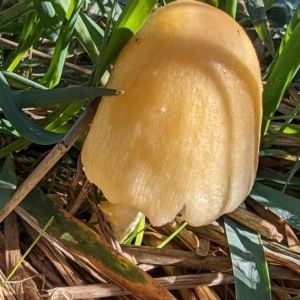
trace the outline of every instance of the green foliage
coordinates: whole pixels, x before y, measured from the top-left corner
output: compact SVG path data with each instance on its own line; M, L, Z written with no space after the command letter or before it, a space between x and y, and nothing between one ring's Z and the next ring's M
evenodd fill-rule
M110 66L116 59L120 51L128 41L139 29L155 7L156 0L139 0L123 1L125 8L117 1L105 1L97 0L99 12L91 13L83 1L68 0L62 1L51 1L25 0L0 13L0 32L4 33L0 38L0 105L3 112L0 116L0 133L12 135L13 141L0 149L1 166L0 181L2 207L10 198L17 180L14 173L10 156L12 152L23 149L31 143L47 145L55 143L62 139L84 109L87 101L96 97L118 94L122 91L107 89L97 86L105 83L109 76ZM300 230L299 194L300 189L299 164L299 153L287 147L283 149L277 143L281 137L300 143L300 127L298 122L300 105L300 99L296 88L299 81L297 77L300 65L300 5L294 6L295 11L292 16L286 6L277 6L277 1L245 0L246 13L239 10L237 0L221 1L204 1L221 8L226 6L225 11L243 25L256 45L260 43L258 51L265 82L263 97L263 118L261 157L283 159L291 155L294 159L279 173L271 173L259 169L256 183L251 193L251 197L283 219L295 229ZM270 299L270 282L264 252L261 237L225 216L225 225L234 271L237 299L255 298ZM63 212L42 196L38 195L49 209L44 215L38 210L42 208L37 202L35 206L31 195L22 205L23 209L30 211L43 227L52 215L51 211L62 216ZM63 226L67 224L72 229L75 236L83 228L86 235L96 238L84 225L74 222L62 224L58 221L50 231L58 238L62 238ZM24 113L23 108L43 108L47 113L41 121L34 121ZM137 245L142 244L145 219L143 218L127 241L132 242L134 237ZM279 109L284 96L289 98L293 105L288 114ZM64 244L83 253L86 249L83 242L76 248L70 240L64 240ZM117 266L118 259L112 256L113 263L104 266L105 273ZM160 4L165 5L172 0L162 0ZM133 271L140 275L139 270L131 266ZM299 260L293 259L294 263L300 265ZM170 238L176 235L176 231Z
M86 99L104 95L113 95L118 93L117 91L98 89L89 90L85 87L78 87L76 91L72 88L41 92L46 87L51 89L60 83L64 75L66 60L69 54L70 42L75 38L88 53L92 62L96 63L99 56L101 61L100 67L95 63L95 69L101 78L109 63L115 59L119 51L139 28L153 9L155 1L131 1L119 18L110 37L107 52L105 44L100 54L100 45L103 40L107 42L110 31L108 30L105 35L103 29L81 11L82 1L42 2L34 1L35 11L28 11L29 4L18 7L18 14L9 9L5 18L0 23L0 27L6 25L27 13L27 17L19 41L17 49L6 58L3 53L1 57L7 67L8 72L4 71L1 75L0 87L3 94L0 104L8 120L2 119L2 132L10 132L15 135L21 134L21 138L0 150L0 158L27 145L29 141L39 144L52 144L57 142L65 135L54 132L61 132L60 127L64 126L82 107ZM56 41L50 66L38 85L33 79L27 79L11 72L18 69L25 53L33 47L42 35L47 37L52 41ZM21 107L41 107L60 104L46 118L37 125L30 120L22 111ZM6 79L11 83L26 89L34 88L40 90L14 93L9 89ZM86 86L91 86L92 81L83 77ZM117 34L124 31L132 33L129 35L121 35ZM109 16L111 21L113 16Z

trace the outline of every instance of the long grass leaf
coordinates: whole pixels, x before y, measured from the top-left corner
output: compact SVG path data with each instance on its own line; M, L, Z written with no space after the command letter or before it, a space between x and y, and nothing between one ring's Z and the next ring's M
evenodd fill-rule
M225 216L224 219L226 233L230 250L235 280L236 300L243 300L262 299L266 300L271 299L271 294L270 283L266 259L265 258L263 248L259 236L244 226Z
M101 74L103 74L105 70L108 66L117 56L119 52L123 47L139 29L143 24L153 10L157 0L131 0L126 6L124 10L116 23L114 27L102 61Z
M36 244L40 239L52 223L54 219L54 216L52 216L41 231L37 237L22 256L17 263L9 273L7 277L3 283L1 284L4 285L11 279L11 278L20 266L24 260L31 251Z
M11 124L10 122L5 119L0 118L0 132L5 134L9 134L14 136L16 137L20 137L20 135L14 128Z
M1 95L0 100L0 105L5 115L15 129L25 138L35 143L47 145L48 144L52 144L57 142L63 138L65 134L59 134L50 132L42 128L37 125L29 118L25 114L14 99L12 93L8 84L5 78L0 71L0 91Z
M284 36L281 42L277 52L271 63L268 67L263 76L264 79L266 79L269 75L273 69L279 56L282 52L284 48L291 36L294 30L298 24L300 20L300 3L299 3L296 10L293 15L291 20L288 25Z
M226 13L234 19L236 18L237 4L238 1L236 0L227 0L226 9Z
M77 1L73 0L70 3L70 5L65 17L65 21L64 22L58 39L56 45L52 60L48 70L44 77L41 81L41 83L49 88L56 86L59 82L61 77L67 53L68 47L72 37L74 29L80 9L82 4L82 0Z
M31 89L29 88L36 89L42 89L46 90L47 88L31 80L19 75L15 73L8 72L3 70L2 73L8 82L19 88L26 89Z
M75 28L75 34L77 38L85 50L86 50L90 57L94 65L96 63L98 55L99 55L100 46L102 42L104 34L104 30L98 25L82 11L80 11L81 22L78 21Z
M276 190L256 182L250 194L251 197L258 202L269 209L274 213L283 219L292 226L300 230L300 200L282 193L282 192Z
M278 128L274 134L269 136L267 141L265 142L261 148L262 148L262 150L269 148L278 137L284 132L287 127L293 120L296 115L297 115L300 108L300 103L298 95L295 95L298 97L293 99L297 100L295 101L297 104L295 108L293 109L292 114L291 116L286 118L283 124L281 124L280 128ZM295 92L290 88L289 90L291 95Z
M22 91L14 94L14 98L18 104L22 108L31 108L47 106L65 103L70 103L75 101L79 101L85 99L103 96L117 95L121 93L120 91L112 89L108 89L99 87L95 88L91 87L69 87L67 88L63 88L44 90L34 90Z
M13 6L1 12L0 13L0 29L2 32L2 27L12 22L18 18L35 10L33 3L29 0L24 0L26 1L21 1Z
M24 55L33 44L39 39L41 35L44 30L40 20L36 21L35 23L36 14L37 13L33 12L31 13L30 13L27 19L25 24L24 29L20 38L19 44L16 50L15 57L14 55L14 60L12 61L7 69L7 71L12 72L17 66L22 59Z
M298 24L292 34L288 42L284 48L275 65L273 70L268 79L263 92L263 108L264 116L273 117L275 112L278 107L285 92L289 84L296 73L299 69L300 65L300 41L299 37L300 33L300 25ZM263 120L262 127L262 135L266 134L270 124L270 120Z
M108 41L111 28L112 21L113 19L113 15L117 4L117 0L115 0L111 10L108 15L107 20L106 26L103 38L100 49L100 52L92 73L87 84L88 86L90 85L94 87L96 87L100 82L103 75L103 70L101 70L103 58L104 56L105 50L107 46Z
M276 55L275 54L275 51L272 36L269 29L268 22L264 6L264 2L261 0L246 0L245 5L249 14L249 16L258 35L269 51L272 56Z
M102 28L101 28L90 18L83 13L85 12L80 11L78 17L76 21L74 30L74 34L82 46L86 51L91 59L93 63L96 63L99 52L100 45L103 37L104 32ZM66 0L62 1L53 2L52 4L57 13L61 19L64 19L68 10L70 4L70 0Z
M34 5L37 12L38 17L39 17L44 28L45 32L50 40L54 42L56 41L59 35L60 30L62 23L56 14L51 2L47 1L33 0Z

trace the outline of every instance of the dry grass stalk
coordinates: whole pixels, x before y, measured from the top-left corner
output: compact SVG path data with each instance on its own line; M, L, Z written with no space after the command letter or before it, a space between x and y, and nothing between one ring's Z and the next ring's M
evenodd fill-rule
M166 277L156 278L157 282L166 288L170 290L177 290L183 288L192 288L199 285L206 286L224 285L235 282L234 281L233 275L224 273L210 273L206 274L195 274L176 276L172 276ZM78 299L95 298L116 296L125 295L129 295L129 293L121 288L115 284L111 283L106 283L104 284L99 284L79 286L69 287L65 287L64 289L73 295L74 299ZM44 296L49 296L56 289L45 292ZM66 300L61 297L56 300Z
M21 254L19 242L19 234L16 214L13 211L4 221L4 225L5 247L5 252L6 272L7 276L16 265L21 258ZM24 299L23 296L24 290L23 292L23 287L21 283L17 283L12 286L16 294L20 299ZM20 274L21 270L19 269L15 271L14 277Z
M247 197L247 202L262 218L271 223L277 228L278 232L285 236L287 239L287 243L289 247L296 251L300 251L300 244L298 239L296 235L292 229L285 221L285 220L278 216L274 214L274 213L257 202L250 197Z
M207 242L203 245L200 246L200 244L198 237L191 231L186 228L184 228L176 235L175 240L180 240L181 244L182 244L186 247L183 248L186 248L198 254L198 248L200 247L199 252L203 254L207 249ZM173 221L168 223L160 228L159 230L162 230L166 235L170 235L171 234L178 229L179 229L180 225L176 220Z
M282 234L279 233L274 225L270 223L256 215L240 207L235 210L227 215L236 221L240 223L258 233L264 237L269 238L267 239L275 240L279 242L281 242L283 238Z
M219 300L218 296L212 288L203 286L196 286L192 290L188 289L179 289L178 292L181 295L182 299L189 300L194 300L194 298L199 299L215 300ZM178 276L186 274L186 271L183 271L183 269L177 267L162 265L162 268L168 276ZM150 244L153 247L157 247L161 242L164 237L159 238L158 236L150 235L145 239L145 242ZM173 250L179 249L180 252L181 247L178 245L174 243L169 243L164 246L164 251Z
M134 257L136 261L140 264L149 264L157 266L174 266L197 271L210 271L223 272L230 271L232 268L231 262L229 257L225 257L217 256L210 255L206 257L202 257L196 254L189 251L185 251L179 248L179 251L174 245L172 250L164 248L163 249L159 249L152 247L141 246L137 247L133 246L122 246L122 251ZM145 238L145 243L150 240L148 234Z
M211 241L215 243L223 246L227 246L228 244L227 238L223 229L219 226L213 224L209 224L209 225L198 227L187 226L199 237L204 238Z

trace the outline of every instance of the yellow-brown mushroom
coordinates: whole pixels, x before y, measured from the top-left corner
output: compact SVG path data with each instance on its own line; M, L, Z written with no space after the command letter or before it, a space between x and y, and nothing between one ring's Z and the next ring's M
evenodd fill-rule
M88 179L99 187L110 202L117 203L134 208L147 216L153 225L161 225L172 220L180 213L183 219L193 226L200 226L212 222L221 215L232 211L242 202L251 190L257 170L262 112L262 90L259 63L254 49L244 30L231 18L219 9L195 1L185 0L171 3L153 13L140 30L121 51L113 69L107 87L123 90L124 95L109 97L103 97L82 151L82 160Z

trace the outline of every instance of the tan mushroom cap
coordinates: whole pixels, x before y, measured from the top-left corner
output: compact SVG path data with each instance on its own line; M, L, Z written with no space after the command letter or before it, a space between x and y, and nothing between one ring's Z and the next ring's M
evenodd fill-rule
M208 224L223 214L234 210L245 198L251 190L257 169L262 111L262 90L259 64L253 46L242 28L232 19L223 12L206 4L193 1L177 1L159 9L151 15L139 32L133 37L120 53L106 87L124 90L123 96L103 97L82 151L82 160L88 179L99 187L110 202L124 204L143 212L149 219L152 224L158 226L174 219L179 212L190 225L199 226Z

